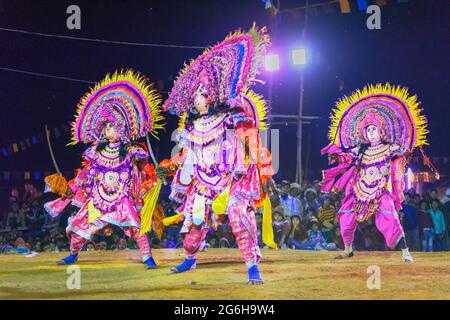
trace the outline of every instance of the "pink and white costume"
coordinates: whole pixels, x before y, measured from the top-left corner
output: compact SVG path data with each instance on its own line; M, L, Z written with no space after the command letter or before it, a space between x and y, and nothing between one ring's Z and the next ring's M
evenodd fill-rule
M321 191L327 192L331 191L330 186L334 186L335 190L342 189L346 192L337 215L340 225L344 244L349 245L353 243L354 235L358 222L368 220L373 214L375 218L375 223L379 231L384 235L388 247L393 248L404 235L398 214L403 200L403 176L405 157L392 145L381 144L377 146L368 148L363 156L350 152L343 152L338 148L329 148L321 151L338 156L345 162L340 163L340 172L334 169L324 170L324 180ZM344 179L339 180L337 184L333 184L336 174L343 174ZM351 163L359 161L359 166ZM346 177L344 171L348 172Z
M248 32L237 31L231 34L223 41L207 50L182 70L163 107L180 116L180 126L177 137L178 144L183 150L183 157L172 183L171 199L182 203L179 209L184 215L184 223L181 231L184 236L184 248L187 259L193 259L199 250L210 226L216 226L223 213L215 214L215 206L218 202L228 216L237 243L246 263L250 267L258 264L261 255L257 242L257 234L255 216L255 205L267 196L262 189L262 185L267 183L272 175L270 152L261 147L261 142L257 129L264 129L264 120L266 111L263 99L248 88L254 81L260 67L265 50L270 41L265 28L259 29L254 25ZM207 113L199 114L194 100L200 89L206 100Z
M379 84L375 86L367 86L362 91L358 90L349 97L345 97L337 103L337 107L333 110L329 136L331 144L321 150L322 155L329 154L330 164L337 163L336 167L323 171L322 192L344 191L345 195L338 213L342 237L345 245L350 246L353 241L358 222L365 221L374 216L376 227L384 236L388 247L394 248L405 235L398 214L404 199L403 193L405 188L404 175L408 157L415 147L425 144L426 120L418 106L415 96L409 96L405 88ZM370 143L366 134L366 129L371 125L376 126L382 134L381 141L377 143Z
M243 119L250 119L244 114L222 113L218 115L204 116L194 121L192 127L181 132L179 139L185 150L182 167L176 172L172 185L171 199L180 201L180 195L184 195L179 211L184 213L185 219L181 232L185 234L184 247L187 258L192 258L196 255L210 227L207 222L218 218L213 216L212 203L226 188L230 188L228 199L226 206L231 226L239 247L247 264L251 265L259 262L261 255L257 242L257 235L256 224L254 215L256 211L254 201L261 199L260 187L261 183L257 163L246 164L245 160L244 143L239 137L234 129Z
M129 70L125 70L107 76L82 98L77 108L76 118L72 128L73 144L80 142L93 144L83 154L84 162L75 179L68 183L68 192L57 191L62 197L45 204L46 210L53 216L57 216L70 203L80 208L77 214L69 219L67 233L71 237L70 248L72 254L76 255L91 238L100 230L111 224L122 228L127 236L135 240L141 252L143 262L152 257L148 236L141 231L141 209L144 205L143 198L145 191L140 184L148 178L144 170L147 163L148 153L141 147L130 141L146 136L148 132L153 134L163 126L158 122L162 119L160 106L161 101L159 96L141 75ZM115 140L107 140L104 130L107 124L114 128ZM46 179L47 183L54 180Z

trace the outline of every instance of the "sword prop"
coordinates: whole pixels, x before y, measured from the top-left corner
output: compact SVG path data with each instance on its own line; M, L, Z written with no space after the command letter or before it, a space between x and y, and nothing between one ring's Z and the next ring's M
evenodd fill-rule
M57 173L61 173L61 172L57 163L55 157L52 147L50 139L50 129L49 131L47 125L45 125L45 129L47 142L49 150L52 160L54 166L57 172Z

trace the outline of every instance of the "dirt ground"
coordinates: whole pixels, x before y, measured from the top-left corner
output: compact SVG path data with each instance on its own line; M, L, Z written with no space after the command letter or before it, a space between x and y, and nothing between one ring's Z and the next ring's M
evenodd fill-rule
M80 289L68 289L67 284L68 280L73 279L73 274L68 274L67 266L57 266L54 262L63 257L65 253L44 253L28 258L23 255L0 255L0 299L371 299L450 299L450 252L434 253L413 253L415 261L412 265L401 262L401 252L358 252L353 258L344 260L334 260L335 252L322 252L283 250L263 250L263 258L260 269L265 282L262 286L246 286L246 268L237 249L213 249L200 253L196 269L183 274L169 274L169 268L182 261L182 251L173 249L154 250L154 258L161 267L156 270L146 270L139 259L139 252L135 250L82 252L78 262L80 278ZM379 270L379 282L373 280L375 276L372 270ZM380 284L379 290L372 287Z

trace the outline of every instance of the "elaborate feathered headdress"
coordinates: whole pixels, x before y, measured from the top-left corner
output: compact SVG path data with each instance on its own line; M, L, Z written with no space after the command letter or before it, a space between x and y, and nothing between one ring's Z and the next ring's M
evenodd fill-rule
M80 142L86 143L97 142L101 139L102 130L105 123L109 122L113 124L120 135L120 140L125 141L134 140L138 138L143 137L149 132L155 136L158 129L163 128L161 110L161 99L158 93L154 90L152 85L147 84L145 77L130 70L117 71L111 75L109 74L101 81L94 86L88 93L83 96L78 104L74 122L72 124L72 144Z
M365 135L365 130L370 124L374 124L381 128L383 132L383 137L388 143L397 144L405 150L409 150L422 145L427 144L426 138L427 130L427 121L425 117L421 112L416 96L409 95L407 88L387 84L366 85L362 90L356 90L352 95L344 97L336 103L336 107L332 111L330 129L328 135L330 142L340 147L348 147L355 146L362 143L367 143Z
M189 111L194 104L194 93L197 87L202 84L210 101L213 106L221 105L236 106L242 106L247 100L247 108L252 108L249 104L259 108L259 112L255 110L255 115L259 115L262 121L265 116L265 104L261 103L262 98L249 91L248 87L255 83L267 46L271 43L265 28L258 29L254 24L251 29L245 32L238 30L228 35L223 41L204 51L202 55L193 60L181 70L167 99L164 104L163 109L179 115ZM249 98L244 100L245 93L257 99L253 100Z

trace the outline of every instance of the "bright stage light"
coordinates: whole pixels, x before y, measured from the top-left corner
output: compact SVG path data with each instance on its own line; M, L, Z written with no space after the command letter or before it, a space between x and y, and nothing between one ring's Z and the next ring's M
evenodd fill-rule
M305 65L306 63L306 49L304 48L299 48L297 49L293 49L291 52L291 56L293 65Z
M265 56L264 64L265 66L265 70L268 71L275 71L279 70L280 66L279 60L279 56L276 54L269 54Z

